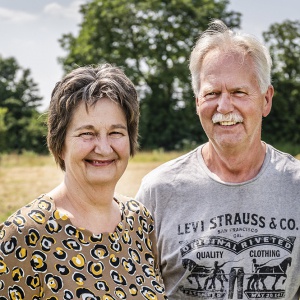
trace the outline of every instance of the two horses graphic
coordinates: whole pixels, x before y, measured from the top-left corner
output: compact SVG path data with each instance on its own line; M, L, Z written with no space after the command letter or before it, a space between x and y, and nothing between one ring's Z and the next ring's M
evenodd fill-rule
M220 282L221 286L221 290L224 290L224 281L227 282L228 280L224 271L221 267L225 264L218 266L217 262L215 262L215 267L211 267L201 266L197 264L191 259L183 259L182 262L184 268L190 272L188 276L187 275L187 279L192 285L193 279L197 282L197 290L203 290L210 289L216 289L215 281L216 279ZM259 283L261 283L263 290L267 290L264 280L268 277L275 277L274 283L271 288L274 292L276 289L276 284L282 276L284 278L282 283L284 283L287 277L286 272L288 267L291 266L292 258L287 256L280 264L273 266L262 266L257 268L256 272L249 277L248 280L247 290L258 291L259 289ZM201 278L206 278L203 287L201 286L200 281ZM208 287L209 280L211 284Z
M258 267L255 273L249 277L247 288L249 290L259 290L259 282L261 282L263 290L267 290L267 288L264 282L267 277L275 277L275 280L273 284L271 289L274 291L276 290L276 285L280 278L284 277L282 284L283 283L284 283L287 277L286 272L288 267L291 266L292 258L288 257L285 259L279 264L275 266L266 266Z

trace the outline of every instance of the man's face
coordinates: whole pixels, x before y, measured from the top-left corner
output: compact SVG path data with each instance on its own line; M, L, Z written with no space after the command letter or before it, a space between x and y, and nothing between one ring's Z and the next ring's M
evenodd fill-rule
M220 52L219 50L213 50L205 56L202 65L200 75L200 87L196 102L197 111L202 125L211 143L216 147L223 149L228 148L254 145L261 140L261 129L262 117L268 115L271 108L273 92L273 86L269 87L267 92L261 93L255 74L252 59L237 53Z

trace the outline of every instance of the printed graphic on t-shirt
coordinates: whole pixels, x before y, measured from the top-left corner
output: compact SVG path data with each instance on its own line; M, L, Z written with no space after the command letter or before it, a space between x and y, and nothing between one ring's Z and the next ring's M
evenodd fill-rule
M203 299L285 299L285 283L289 275L289 271L292 261L292 254L296 237L292 236L283 237L286 231L293 232L299 230L294 219L265 217L249 213L230 213L214 217L207 221L196 221L178 225L178 235L183 237L180 246L182 265L186 272L186 277L179 289L184 297L193 297ZM187 238L192 232L194 236L199 233L199 238Z

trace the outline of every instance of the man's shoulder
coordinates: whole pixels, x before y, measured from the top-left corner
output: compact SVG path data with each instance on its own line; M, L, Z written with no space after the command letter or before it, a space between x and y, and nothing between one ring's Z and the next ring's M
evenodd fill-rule
M300 160L290 154L286 152L284 152L274 147L275 146L268 145L269 148L271 153L271 158L276 161L281 161L279 162L286 161L284 162L291 164L296 166L294 167L300 167Z
M271 155L271 163L275 165L276 165L276 169L280 170L284 170L285 172L296 173L300 175L300 160L296 158L290 154L282 151L270 145L268 145Z

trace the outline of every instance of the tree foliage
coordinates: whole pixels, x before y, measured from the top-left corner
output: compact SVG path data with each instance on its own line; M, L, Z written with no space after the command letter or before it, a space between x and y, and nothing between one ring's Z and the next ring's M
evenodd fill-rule
M82 6L81 11L83 18L78 36L67 34L60 39L61 46L67 51L67 56L59 59L66 71L70 71L74 66L109 62L123 67L126 73L137 86L141 102L141 115L140 126L141 144L143 148L156 148L161 147L168 150L181 147L192 142L201 142L206 139L195 112L194 98L190 84L188 61L191 50L200 32L206 28L211 19L220 17L229 27L236 28L240 26L240 13L226 10L229 0L111 0L93 0Z
M0 123L1 145L1 152L8 152L15 151L20 153L24 150L31 150L39 153L46 152L45 141L45 129L37 109L42 98L38 94L38 87L31 77L29 69L22 69L13 57L5 59L0 56Z
M7 129L7 127L5 123L5 116L7 112L7 108L0 107L0 153L2 152L5 147L5 137Z
M287 20L283 22L271 25L268 31L263 33L264 38L273 58L273 70L272 75L275 94L273 101L273 105L271 113L264 122L263 132L265 140L275 143L276 142L296 144L300 145L300 100L300 21L293 21Z

